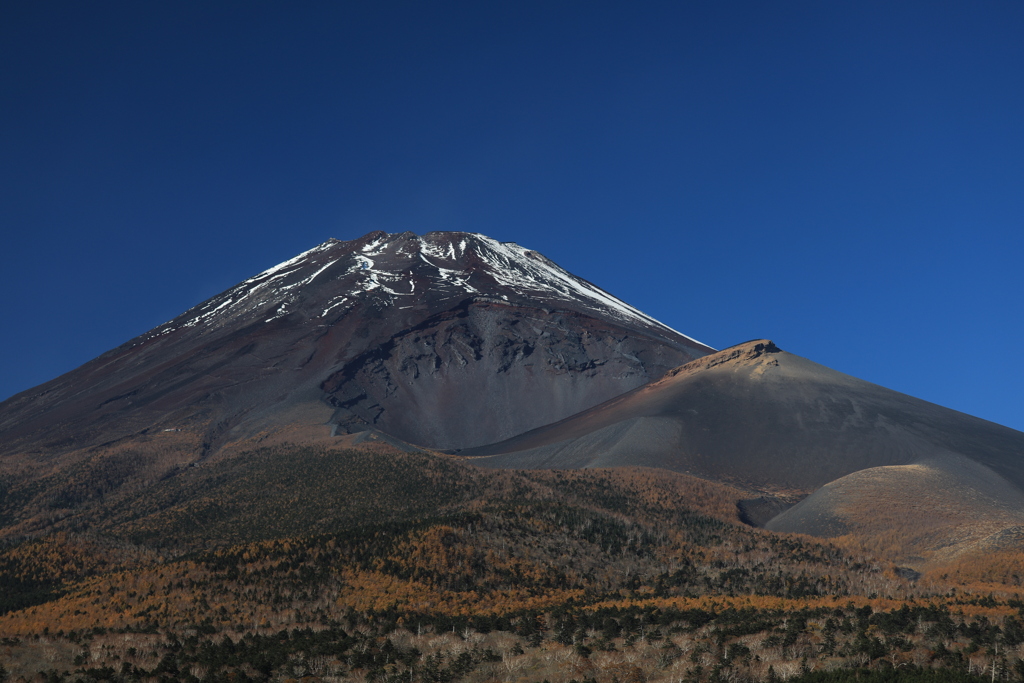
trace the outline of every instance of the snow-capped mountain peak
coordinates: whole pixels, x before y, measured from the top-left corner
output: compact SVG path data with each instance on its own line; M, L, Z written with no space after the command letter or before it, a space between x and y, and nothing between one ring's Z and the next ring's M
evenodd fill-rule
M206 333L237 322L268 323L290 316L294 323L331 324L358 306L370 306L382 311L390 307L400 310L425 305L431 308L469 298L489 299L511 305L539 305L549 308L565 308L671 338L681 338L698 348L712 349L648 316L591 283L568 272L539 253L512 242L501 242L480 234L459 232L431 232L426 234L374 232L352 241L330 240L266 270L199 305L150 333L153 338L193 327Z
M678 333L528 248L469 232L393 233L375 232L351 241L330 240L265 270L39 389L10 401L1 422L26 448L56 419L79 435L77 444L106 443L159 429L187 427L201 434L202 453L212 453L226 443L298 424L324 436L374 429L408 442L435 448L463 448L495 442L566 417L663 376L667 371L713 350Z

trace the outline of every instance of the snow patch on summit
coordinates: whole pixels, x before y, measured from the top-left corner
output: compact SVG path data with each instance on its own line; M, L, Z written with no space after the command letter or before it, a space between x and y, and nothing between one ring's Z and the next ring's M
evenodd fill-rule
M683 337L698 344L702 343L662 323L588 282L571 274L536 252L512 242L501 242L482 235L475 235L486 248L480 250L481 257L494 267L490 274L501 284L525 294L529 292L539 292L583 304L620 320L658 327Z
M242 282L223 293L197 306L175 319L155 328L144 340L166 335L179 329L196 327L201 324L217 326L245 314L264 310L268 304L275 305L274 314L263 322L269 322L286 314L296 295L288 293L307 285L339 259L329 261L309 277L288 285L278 283L300 271L311 259L337 245L337 241L332 239L268 269Z
M333 246L336 242L328 241L274 266L242 282L239 286L256 283L274 274L284 270L290 270L300 264L310 256L318 252L323 251Z
M388 235L383 235L385 236L375 238L374 240L363 246L360 250L362 253L370 255L378 255L384 251L379 249L380 245L388 243Z
M683 337L697 344L702 344L645 314L585 280L578 278L538 253L511 242L500 242L480 234L454 232L423 235L376 233L363 245L330 240L266 270L150 332L144 339L158 337L183 328L198 328L200 335L236 320L252 319L271 322L292 312L309 320L322 319L340 309L343 314L362 301L378 307L396 306L401 297L412 297L426 293L453 302L471 295L509 301L509 294L515 293L527 300L561 302L602 317ZM321 276L335 264L342 265L326 278ZM314 305L309 311L300 303L307 299Z

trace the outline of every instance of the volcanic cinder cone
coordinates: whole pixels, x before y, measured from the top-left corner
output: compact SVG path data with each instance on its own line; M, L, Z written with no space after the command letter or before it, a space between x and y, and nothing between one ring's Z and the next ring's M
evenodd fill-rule
M757 340L726 349L668 372L665 377L561 421L488 446L463 451L476 465L498 468L568 468L646 466L688 473L714 480L740 484L767 495L744 505L749 520L775 530L824 536L859 535L862 539L890 537L883 550L895 549L903 556L931 553L946 560L964 550L1019 545L1024 533L1024 433L896 392L838 372L781 350L768 340ZM784 501L812 494L790 510Z

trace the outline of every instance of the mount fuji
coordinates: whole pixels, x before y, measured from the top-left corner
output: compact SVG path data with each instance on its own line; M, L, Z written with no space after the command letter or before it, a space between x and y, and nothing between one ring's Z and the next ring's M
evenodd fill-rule
M456 449L492 443L571 415L662 376L668 370L714 350L670 328L529 249L467 232L434 232L423 235L374 232L352 241L331 240L258 274L69 373L0 403L0 449L5 454L64 452L169 432L185 434L200 442L199 459L234 441L297 429L318 437L371 430L391 438L431 448Z

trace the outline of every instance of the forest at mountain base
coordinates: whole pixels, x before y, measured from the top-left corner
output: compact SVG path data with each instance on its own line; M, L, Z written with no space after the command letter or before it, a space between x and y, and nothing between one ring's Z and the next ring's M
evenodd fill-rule
M483 471L458 458L369 446L356 449L281 445L236 453L153 484L143 502L131 494L131 481L108 467L82 465L74 477L28 491L9 481L4 490L4 520L36 533L7 539L0 557L0 661L9 680L227 681L300 680L563 683L649 681L800 681L883 680L889 671L918 680L1023 680L1024 602L1019 601L1021 558L1008 554L920 575L872 557L856 544L773 533L739 523L735 501L751 493L741 488L662 470ZM111 475L119 480L123 495L85 496ZM68 491L79 491L73 505L46 519L46 505L68 505Z

